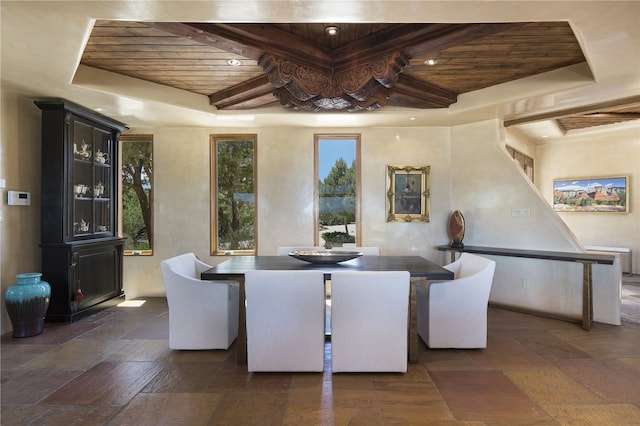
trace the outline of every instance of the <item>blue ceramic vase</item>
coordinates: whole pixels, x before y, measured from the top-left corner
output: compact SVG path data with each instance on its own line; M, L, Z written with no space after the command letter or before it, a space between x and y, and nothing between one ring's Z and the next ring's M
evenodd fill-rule
M49 283L41 280L42 273L37 273L25 273L16 275L17 283L8 288L5 295L5 302L8 314L13 327L13 338L34 336L42 333L44 328L44 318L49 305L51 290Z

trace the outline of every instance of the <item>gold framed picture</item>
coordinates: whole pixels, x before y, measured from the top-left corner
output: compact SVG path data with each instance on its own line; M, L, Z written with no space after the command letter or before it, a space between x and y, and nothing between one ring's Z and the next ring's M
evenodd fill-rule
M386 219L387 222L399 221L406 222L430 222L429 210L430 188L430 166L407 166L387 165Z

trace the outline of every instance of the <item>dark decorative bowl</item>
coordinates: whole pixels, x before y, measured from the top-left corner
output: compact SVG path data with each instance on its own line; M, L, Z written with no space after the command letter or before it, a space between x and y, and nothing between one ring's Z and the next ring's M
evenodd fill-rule
M311 263L322 264L333 264L346 261L357 258L363 255L363 253L358 251L327 250L312 250L306 251L293 251L289 253L289 256Z

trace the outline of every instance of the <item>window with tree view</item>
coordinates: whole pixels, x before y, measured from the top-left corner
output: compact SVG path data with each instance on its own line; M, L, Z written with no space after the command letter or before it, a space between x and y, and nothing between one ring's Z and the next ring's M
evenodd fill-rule
M212 243L211 255L237 254L256 254L256 219L257 211L256 207L255 190L256 180L255 176L257 159L255 153L256 135L211 135L211 141L212 165L211 169L212 207L211 239Z
M152 255L153 246L153 135L122 135L120 139L122 164L122 182L121 207L122 232L124 239L124 255Z
M328 248L341 246L345 243L359 243L359 185L360 135L315 135L316 181L316 204L317 208L316 225L316 245L321 245Z

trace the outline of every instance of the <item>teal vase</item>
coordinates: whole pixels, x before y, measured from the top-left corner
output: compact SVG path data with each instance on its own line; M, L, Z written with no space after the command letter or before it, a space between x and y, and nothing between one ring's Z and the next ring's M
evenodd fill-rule
M24 337L34 336L42 333L44 328L44 319L49 305L51 290L49 283L41 280L42 273L23 273L16 275L17 283L8 288L5 295L5 302L8 314L13 327L13 337L19 338Z

